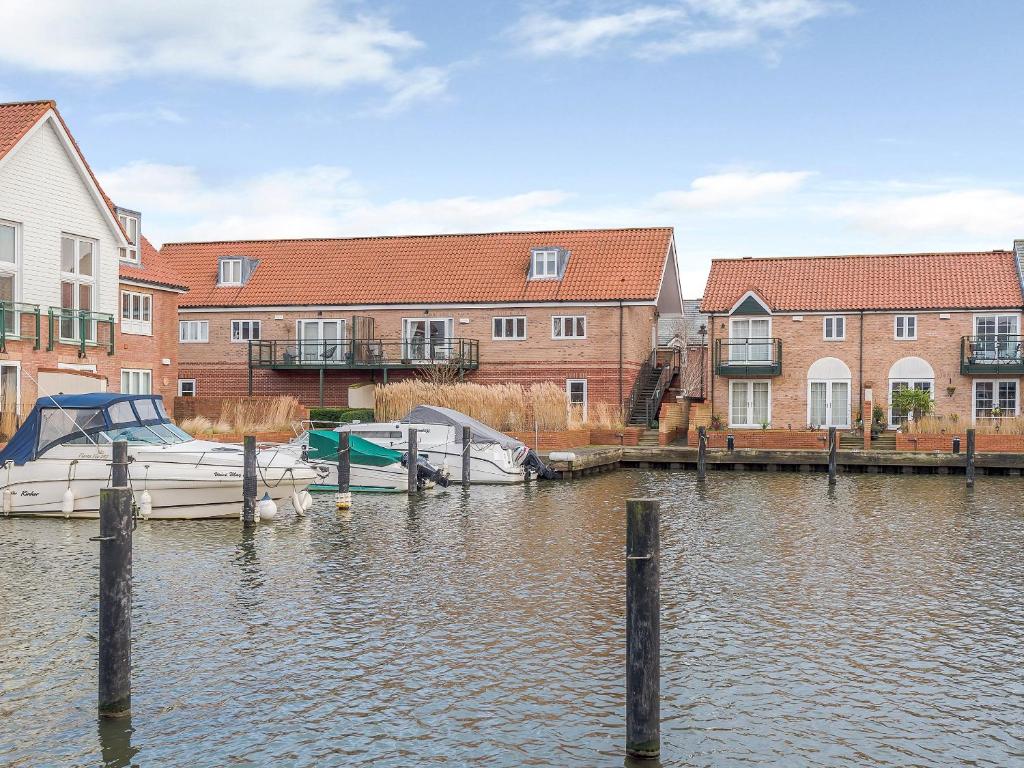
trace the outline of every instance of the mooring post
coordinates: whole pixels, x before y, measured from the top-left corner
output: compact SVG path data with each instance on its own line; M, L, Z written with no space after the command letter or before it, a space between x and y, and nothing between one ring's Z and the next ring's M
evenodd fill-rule
M973 487L975 482L975 458L976 432L974 428L966 429L966 450L967 454L966 459L966 483L967 487Z
M350 488L351 472L350 433L346 431L339 432L338 447L338 490L336 500L336 508L340 510L350 509L351 505L351 493Z
M243 495L243 505L242 512L243 528L253 527L256 523L257 466L256 457L256 442L254 436L245 436L243 443L243 481L242 485Z
M414 428L409 428L408 433L408 488L407 492L410 494L416 493L418 486L418 457L417 430Z
M132 514L132 490L126 487L100 489L100 535L94 539L100 542L100 575L98 653L98 712L101 717L124 717L131 713L131 618Z
M660 751L660 636L659 529L660 503L650 499L629 499L627 503L626 585L626 755L635 758L658 758Z
M838 446L837 433L837 428L831 425L828 429L828 479L829 485L835 485L837 481L837 450Z
M111 487L128 487L128 445L126 441L116 441L113 445L112 454Z
M698 429L698 451L697 468L698 480L704 480L706 476L706 466L707 436L706 427L700 426Z
M461 480L463 488L469 488L471 479L471 457L470 453L471 443L471 427L463 425L462 432Z

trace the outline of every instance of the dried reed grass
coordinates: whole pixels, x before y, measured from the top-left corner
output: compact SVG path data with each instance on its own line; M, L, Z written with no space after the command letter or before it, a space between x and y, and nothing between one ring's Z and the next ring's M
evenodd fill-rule
M223 432L236 432L249 435L254 432L279 431L290 430L302 417L302 408L297 398L290 396L259 398L240 398L226 399L222 402L220 420L214 426L215 432L222 422L229 426Z
M209 419L203 416L197 416L183 420L177 425L187 433L193 436L208 434L213 433L213 422Z

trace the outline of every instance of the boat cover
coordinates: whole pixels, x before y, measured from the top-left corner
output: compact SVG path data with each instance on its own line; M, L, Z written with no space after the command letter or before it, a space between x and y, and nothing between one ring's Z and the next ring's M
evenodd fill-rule
M373 443L358 436L350 433L349 441L351 464L355 464L375 466L385 466L398 463L402 460L403 453ZM338 461L339 432L332 430L310 430L309 435L309 458L330 461Z
M401 420L404 424L438 424L456 427L456 442L462 443L462 427L469 426L471 430L471 442L475 444L497 444L503 447L514 451L526 447L524 443L488 426L473 418L455 410L442 407L426 405L419 405L412 409L406 417Z
M169 421L160 396L111 393L87 393L81 394L47 396L39 398L28 416L0 454L0 464L10 461L22 465L32 460L49 448L81 438L86 434L91 436L115 427L158 424Z

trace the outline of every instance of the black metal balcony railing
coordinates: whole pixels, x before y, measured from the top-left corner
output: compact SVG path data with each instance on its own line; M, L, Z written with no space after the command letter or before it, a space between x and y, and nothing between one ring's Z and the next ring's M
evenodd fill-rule
M779 376L782 371L782 340L778 338L733 338L716 340L714 350L714 367L717 375L728 377Z
M74 310L50 307L47 314L48 336L47 351L51 351L59 344L75 345L79 348L78 353L79 357L86 357L88 347L105 349L107 355L113 355L115 351L114 317L110 314L81 310Z
M0 352L6 352L8 340L16 340L29 341L33 343L33 349L39 350L41 345L41 315L39 305L0 301Z
M983 334L961 337L961 373L989 375L1000 374L1024 374L1024 336L1016 334Z
M249 342L249 368L301 369L355 369L418 368L429 366L451 365L461 371L479 368L479 345L476 339L447 338L430 341L424 340L390 341L377 339L363 340L331 340L309 341L279 340L255 340Z

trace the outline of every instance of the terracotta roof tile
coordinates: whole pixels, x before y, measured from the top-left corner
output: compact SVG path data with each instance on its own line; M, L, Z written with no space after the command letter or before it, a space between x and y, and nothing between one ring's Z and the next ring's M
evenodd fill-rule
M160 253L181 276L189 290L181 306L218 306L568 301L656 299L673 234L671 228L644 228L507 233L164 244ZM526 280L532 247L561 246L572 253L562 280ZM216 287L218 256L241 255L260 260L248 284L239 288Z
M35 101L0 104L0 160L4 157L39 120L44 116L49 109L57 109L54 101Z
M121 261L119 272L120 278L133 280L175 289L186 289L184 282L181 278L147 239L143 235L140 245L140 264L137 266Z
M728 312L747 291L753 290L775 311L797 311L1004 308L1020 307L1024 302L1014 254L1009 251L934 253L714 260L701 306L702 312Z

